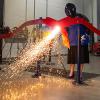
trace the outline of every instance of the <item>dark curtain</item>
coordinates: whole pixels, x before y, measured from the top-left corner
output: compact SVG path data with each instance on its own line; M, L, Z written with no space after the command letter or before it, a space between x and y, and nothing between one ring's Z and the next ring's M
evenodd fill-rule
M4 0L0 0L0 27L3 27L3 16L4 4Z
M3 18L4 6L4 0L0 0L0 28L4 27L3 26ZM0 39L0 63L2 63L2 39Z

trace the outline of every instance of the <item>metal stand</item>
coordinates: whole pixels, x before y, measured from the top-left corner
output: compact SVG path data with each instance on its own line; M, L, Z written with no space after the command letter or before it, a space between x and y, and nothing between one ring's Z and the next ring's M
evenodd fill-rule
M78 26L78 39L77 52L77 78L76 82L79 84L81 84L80 75L80 66L81 68L80 63L80 43L81 45L80 40L80 28Z
M31 76L34 78L39 78L37 77L41 76L40 67L40 61L41 60L37 61L37 65L35 74Z
M81 85L85 83L81 80L80 76L80 72L81 68L79 67L81 67L80 60L80 51L81 47L80 46L81 44L80 37L81 39L80 34L80 26L78 26L78 36L77 34L78 38L77 49L77 74L76 81L73 82L73 84L77 85Z

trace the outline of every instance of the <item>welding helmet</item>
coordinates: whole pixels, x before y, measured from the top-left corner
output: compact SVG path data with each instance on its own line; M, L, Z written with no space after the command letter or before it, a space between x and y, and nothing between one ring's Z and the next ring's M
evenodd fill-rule
M71 3L67 3L65 7L65 13L67 16L72 17L72 18L76 16L76 9L75 5Z

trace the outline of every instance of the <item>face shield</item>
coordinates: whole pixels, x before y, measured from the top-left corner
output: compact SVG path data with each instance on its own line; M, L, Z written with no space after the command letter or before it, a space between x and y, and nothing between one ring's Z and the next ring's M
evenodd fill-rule
M65 14L70 17L72 17L72 18L76 16L76 8L74 4L70 3L68 3L67 5L66 3L65 10Z

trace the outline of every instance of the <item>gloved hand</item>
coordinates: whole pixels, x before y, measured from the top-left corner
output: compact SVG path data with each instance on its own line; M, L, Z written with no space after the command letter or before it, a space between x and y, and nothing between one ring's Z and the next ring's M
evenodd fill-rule
M89 35L87 34L85 34L81 36L81 45L87 45L89 42Z

